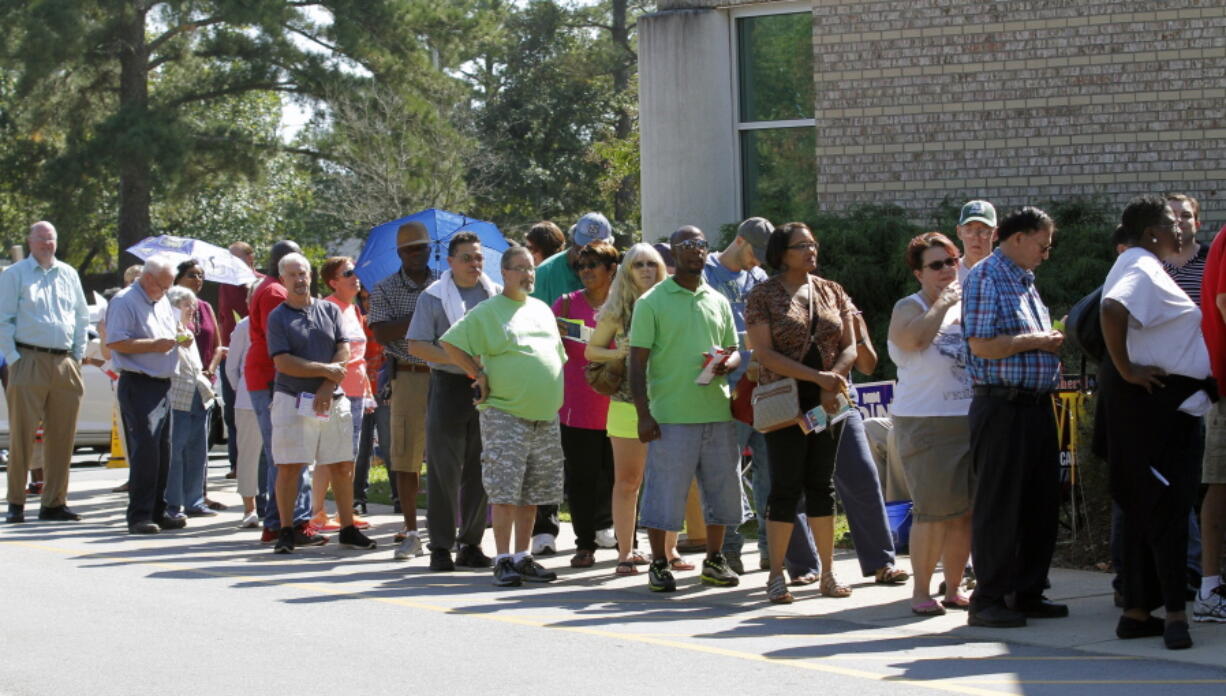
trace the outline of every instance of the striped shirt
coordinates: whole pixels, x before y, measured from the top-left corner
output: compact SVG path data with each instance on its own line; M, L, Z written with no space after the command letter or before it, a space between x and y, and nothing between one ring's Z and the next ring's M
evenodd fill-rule
M1009 386L1044 392L1054 389L1060 375L1059 356L1045 351L1031 350L1000 359L987 359L976 356L969 348L969 338L990 339L1000 335L1017 335L1047 331L1052 328L1048 309L1043 303L1035 286L1033 272L1020 268L998 248L988 257L972 268L963 287L963 334L968 344L968 368L975 385Z
M1209 250L1209 244L1200 244L1198 251L1189 261L1182 266L1178 267L1163 262L1163 268L1167 273L1198 307L1201 305L1201 286Z

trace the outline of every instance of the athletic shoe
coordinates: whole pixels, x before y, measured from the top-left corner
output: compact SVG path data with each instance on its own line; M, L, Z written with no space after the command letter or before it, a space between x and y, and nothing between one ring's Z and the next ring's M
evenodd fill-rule
M595 535L595 542L599 548L616 548L617 542L614 530L610 528L598 530Z
M365 535L353 525L351 525L341 529L338 535L338 542L342 547L368 550L372 550L376 548L376 543Z
M395 560L407 560L424 554L419 532L414 530L406 533L404 538L397 547L394 552L393 556Z
M316 529L312 525L306 524L293 529L293 541L295 546L322 546L328 542L329 537L317 533Z
M539 534L532 537L532 555L537 556L545 556L557 554L557 547L556 536L549 534Z
M1222 584L1211 590L1207 596L1202 597L1198 589L1196 598L1193 603L1193 619L1197 622L1226 622L1226 584Z
M266 527L263 527L260 542L262 544L269 544L275 542L278 538L279 532Z
M292 553L295 547L295 531L291 528L282 528L279 533L274 549L274 554L287 554Z
M522 576L517 572L510 557L502 557L494 565L493 573L494 577L494 585L501 587L509 587L520 586L523 580Z
M740 552L729 552L724 554L728 567L739 576L744 574L745 572Z
M728 561L722 553L717 553L703 561L700 579L703 584L732 587L739 584L739 575L729 567Z
M541 583L553 581L557 579L557 574L544 568L543 566L535 561L532 556L526 556L518 563L514 567L524 581Z
M240 522L239 528L255 528L259 526L260 518L258 514L254 511L245 515Z
M676 591L676 583L668 564L667 558L656 558L651 562L648 572L648 581L649 589L654 592L672 592Z

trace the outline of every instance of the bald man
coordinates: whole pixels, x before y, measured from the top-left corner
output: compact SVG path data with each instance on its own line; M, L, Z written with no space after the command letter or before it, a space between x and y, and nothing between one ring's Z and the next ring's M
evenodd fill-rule
M24 523L25 481L33 453L35 431L42 422L47 435L44 445L44 482L39 520L74 521L81 518L66 506L69 470L79 408L84 389L80 365L87 341L88 307L78 275L72 267L56 259L57 233L51 222L41 221L31 226L27 239L31 255L0 274L0 348L9 366L9 382L6 394L9 409L11 450L8 466L7 523Z

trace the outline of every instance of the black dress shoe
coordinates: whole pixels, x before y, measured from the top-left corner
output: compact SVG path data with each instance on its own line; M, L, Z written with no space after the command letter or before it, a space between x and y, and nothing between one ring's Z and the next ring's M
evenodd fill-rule
M134 535L143 535L156 534L160 531L158 525L150 521L140 521L128 525L128 533Z
M1002 604L993 604L978 608L972 605L968 613L968 625L996 628L1024 627L1027 623L1026 615L1020 611L1010 609Z
M163 516L156 524L156 526L163 530L181 529L187 526L187 521L185 517L175 517Z
M72 511L65 505L54 507L40 507L39 520L60 521L79 521L81 516Z
M479 546L468 544L461 544L454 561L456 566L482 569L492 567L492 561L482 550Z
M1193 643L1190 636L1188 623L1185 621L1173 621L1166 624L1163 635L1165 647L1170 650L1185 649L1190 648Z
M1028 618L1044 619L1049 618L1061 618L1069 616L1069 610L1067 605L1052 602L1042 596L1036 598L1022 599L1017 600L1014 609L1021 612Z
M429 570L437 572L445 572L454 571L456 567L452 559L450 551L446 549L434 549L431 553L431 559L429 565Z
M1118 638L1124 640L1148 637L1155 637L1163 635L1165 630L1165 622L1160 618L1151 616L1144 620L1138 620L1122 615L1117 623L1116 634Z
M14 504L9 503L8 510L5 519L6 523L22 523L25 521L24 514L24 505Z

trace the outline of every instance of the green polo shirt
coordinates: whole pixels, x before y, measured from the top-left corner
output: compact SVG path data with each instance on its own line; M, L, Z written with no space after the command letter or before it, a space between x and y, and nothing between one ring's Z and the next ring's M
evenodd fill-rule
M725 379L715 379L704 387L694 383L703 366L703 353L711 350L712 346L728 347L737 345L737 333L730 305L726 298L704 281L695 293L683 288L671 277L647 292L635 303L630 334L630 346L651 349L647 370L648 392L651 414L660 423L685 424L731 421L728 383Z
M551 306L558 297L583 288L582 283L575 272L568 264L568 249L564 249L544 261L536 268L535 287L531 296Z

